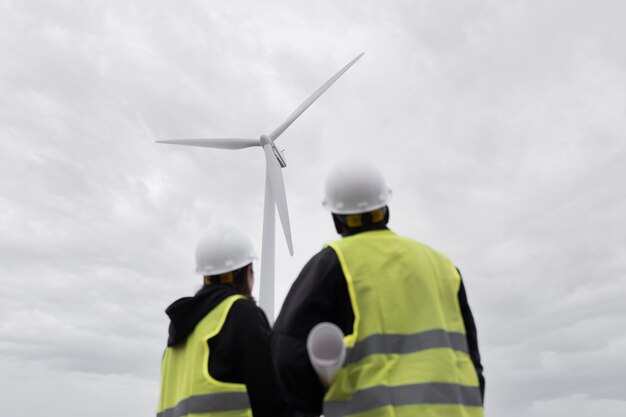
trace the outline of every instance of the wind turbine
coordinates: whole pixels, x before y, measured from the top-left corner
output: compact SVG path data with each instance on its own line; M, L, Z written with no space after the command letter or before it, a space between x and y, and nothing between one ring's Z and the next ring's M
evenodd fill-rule
M265 189L263 223L260 287L260 304L271 322L273 321L274 313L275 232L275 206L276 206L288 248L291 255L293 255L293 249L290 224L283 177L281 169L287 166L284 153L276 147L274 141L315 101L365 53L361 53L351 61L319 88L296 109L285 121L269 134L262 134L258 139L242 138L179 139L175 140L162 140L157 143L235 150L253 147L263 147L266 163Z

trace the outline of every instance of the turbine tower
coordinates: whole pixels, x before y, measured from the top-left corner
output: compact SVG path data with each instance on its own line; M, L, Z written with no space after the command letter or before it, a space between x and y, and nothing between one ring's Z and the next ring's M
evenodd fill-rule
M281 169L287 166L284 153L275 146L275 140L314 102L365 53L361 53L351 61L319 88L296 109L285 121L269 134L262 134L258 139L244 138L221 138L162 140L157 143L235 150L251 147L263 147L266 163L265 189L263 222L260 290L259 301L269 320L273 323L274 315L275 232L275 210L278 210L279 217L290 254L293 255L293 249L290 224L284 182Z

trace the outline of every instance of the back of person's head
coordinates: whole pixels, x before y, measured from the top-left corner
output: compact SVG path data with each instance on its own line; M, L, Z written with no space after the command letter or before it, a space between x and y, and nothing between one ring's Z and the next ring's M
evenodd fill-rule
M338 233L345 235L355 232L383 227L388 223L389 215L388 202L391 196L391 191L387 186L383 176L379 169L371 163L361 160L347 160L338 164L329 172L325 184L325 197L322 205L332 213Z
M251 296L252 287L248 280L248 271L252 272L252 262L256 257L252 241L247 235L236 228L231 226L218 226L207 229L196 245L196 272L204 277L204 285L223 284L231 286L244 295Z

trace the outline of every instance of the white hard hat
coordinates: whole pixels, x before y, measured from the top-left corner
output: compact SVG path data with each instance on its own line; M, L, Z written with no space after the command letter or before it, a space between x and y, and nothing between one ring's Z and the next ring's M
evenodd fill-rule
M378 168L367 162L359 160L350 160L341 163L332 169L327 177L325 185L325 198L322 205L334 214L348 214L365 213L386 206L391 196L391 190L387 187L384 179Z
M202 236L198 242L196 248L196 272L205 276L215 275L236 270L252 262L256 257L252 241L248 236L239 230L231 226L223 226L209 229Z

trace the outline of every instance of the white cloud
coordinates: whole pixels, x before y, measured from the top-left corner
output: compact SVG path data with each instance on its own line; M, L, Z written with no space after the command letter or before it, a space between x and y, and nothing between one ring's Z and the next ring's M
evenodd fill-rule
M328 215L320 206L324 174L333 163L350 155L378 160L393 190L391 227L449 253L461 268L478 325L487 378L487 409L489 415L589 415L593 409L611 415L623 414L625 371L618 367L625 342L616 329L624 328L624 226L624 110L625 67L623 5L615 1L551 1L535 4L477 1L468 3L395 1L382 7L376 2L310 3L266 2L262 8L240 0L226 3L108 2L76 6L45 2L2 3L0 17L0 229L0 384L13 415L30 415L42 409L37 402L18 408L29 393L51 386L46 411L59 416L67 399L82 398L70 410L85 410L91 400L103 414L152 414L156 401L159 366L167 325L163 308L176 297L191 294L199 282L193 274L192 248L205 225L227 219L250 231L260 252L264 164L257 150L226 152L155 145L153 140L178 137L255 136L270 131L331 74L362 50L367 54L280 138L290 160L285 172L296 255L289 259L282 237L277 234L277 303L281 303L296 273L324 242L336 238ZM117 398L105 404L97 398Z
M601 415L609 417L618 416L622 416L626 410L626 401L599 399L590 399L584 394L575 394L568 397L545 401L537 401L525 412L524 416L535 417L544 417L561 415L565 415L573 417L582 417L592 415Z
M117 414L126 414L140 416L152 416L156 407L156 400L158 393L158 382L126 376L110 376L94 375L82 372L65 372L60 374L33 362L10 363L5 361L0 361L0 370L3 376L0 380L0 388L3 393L3 411L6 415L25 416L44 413L55 416L87 414L98 417L104 417Z

